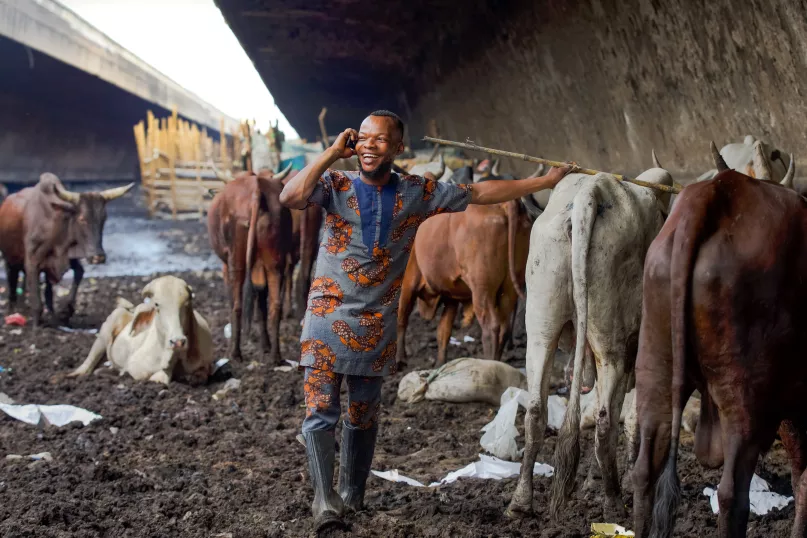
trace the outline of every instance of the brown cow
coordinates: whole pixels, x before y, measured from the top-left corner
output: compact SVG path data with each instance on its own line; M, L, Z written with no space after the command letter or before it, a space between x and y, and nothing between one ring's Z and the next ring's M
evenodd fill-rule
M102 242L107 202L123 196L134 184L102 191L77 193L66 190L56 175L44 172L37 184L10 195L0 206L0 251L5 259L9 292L9 309L14 310L17 298L16 290L20 271L25 271L26 287L29 295L32 323L36 328L41 322L42 306L39 291L39 276L43 271L46 275L45 301L53 314L53 297L52 284L58 283L69 267L73 270L73 281L68 300L66 315L68 319L74 313L77 290L84 273L80 260L84 258L93 264L105 263L105 255Z
M271 356L276 362L280 361L279 337L283 284L287 261L292 245L292 219L290 211L279 203L279 197L287 170L275 175L268 171L263 171L258 175L243 172L229 182L212 200L208 214L208 229L212 247L223 263L224 278L230 288L232 304L231 317L232 335L229 353L232 359L241 359L241 341L242 295L247 272L251 275L247 285L258 289L258 307L261 314L259 331L262 349L268 352L270 348L270 336L267 332L267 320L271 334ZM271 305L268 310L268 294L271 294ZM248 309L248 321L251 313Z
M676 468L682 410L695 388L703 395L695 439L695 455L706 467L724 466L718 492L719 512L717 537L745 537L749 511L749 485L760 454L770 449L778 429L791 458L793 488L796 499L796 518L791 537L805 536L807 509L807 437L807 408L803 405L807 384L807 244L807 202L788 188L731 171L714 149L718 173L712 180L691 184L680 193L663 228L650 247L645 261L642 321L635 374L640 446L633 472L635 529L637 537L668 537L672 533L680 490ZM793 164L787 174L793 176Z
M464 212L438 215L426 220L418 230L403 282L398 314L398 363L406 363L405 338L408 321L415 299L419 299L419 309L422 317L432 319L440 302L445 306L438 328L438 366L444 363L455 316L461 303L473 302L473 310L482 328L482 340L485 358L500 361L504 344L512 327L511 315L517 304L517 290L512 281L523 282L529 243L530 221L517 209L518 201L490 206L469 206ZM465 315L466 323L470 317L467 309Z

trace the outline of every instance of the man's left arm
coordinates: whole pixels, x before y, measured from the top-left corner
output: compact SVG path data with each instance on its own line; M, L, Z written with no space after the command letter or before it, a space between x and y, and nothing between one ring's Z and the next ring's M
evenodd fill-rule
M473 184L470 204L488 205L506 202L546 189L553 189L563 177L573 170L573 164L559 168L553 167L545 176L516 180L491 180Z

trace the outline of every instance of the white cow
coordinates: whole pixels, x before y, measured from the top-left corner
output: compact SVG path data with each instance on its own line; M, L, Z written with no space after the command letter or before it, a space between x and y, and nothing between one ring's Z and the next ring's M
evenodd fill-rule
M136 307L119 297L117 307L104 322L84 363L68 377L84 376L91 373L106 354L115 367L129 374L136 380L148 380L168 385L173 377L184 377L192 382L204 382L212 372L213 354L213 343L208 323L192 306L193 290L183 280L173 276L163 276L152 281L142 289L144 302Z
M720 149L720 153L728 167L751 177L757 177L754 164L756 146L760 145L763 153L770 162L771 174L768 178L773 181L781 182L785 176L790 164L792 157L769 144L751 135L746 135L742 143L730 143ZM718 173L717 169L712 169L699 176L696 181L703 181L711 179Z
M441 152L438 160L425 163L419 163L411 167L411 169L407 173L415 175L422 176L427 172L431 172L432 175L440 181L447 181L453 176L453 171L445 165L445 161Z
M507 512L510 517L519 517L532 511L534 461L543 441L547 420L547 401L553 362L559 340L575 331L574 372L568 407L556 447L551 509L555 517L572 491L579 461L580 397L585 352L589 348L596 360L596 456L605 483L606 506L623 513L616 458L620 414L637 349L642 303L642 279L645 254L664 222L669 204L669 194L617 180L610 174L569 174L555 187L543 213L537 219L532 228L526 278L527 375L531 395L525 422L526 443L519 482ZM674 183L669 173L661 168L650 168L637 178L645 181L670 186Z

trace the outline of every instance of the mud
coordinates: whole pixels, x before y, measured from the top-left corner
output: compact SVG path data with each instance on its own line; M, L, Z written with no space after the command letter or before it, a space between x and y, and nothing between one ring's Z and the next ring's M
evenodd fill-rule
M104 367L86 379L53 379L78 365L89 350L95 336L46 328L36 332L26 327L16 336L12 327L0 327L0 366L10 370L0 373L0 390L19 403L64 403L84 407L104 417L88 426L36 427L0 415L0 455L51 452L54 461L36 464L0 459L0 537L272 537L313 535L308 509L312 498L302 446L295 440L304 414L300 372L274 372L252 341L244 345L245 360L231 365L232 376L242 380L241 388L218 401L211 397L224 383L223 376L202 387L137 383ZM630 521L614 521L603 514L600 494L576 492L558 524L550 521L547 512L549 479L535 478L535 517L514 521L502 515L516 484L515 478L501 481L466 479L435 489L419 489L370 477L366 510L350 518L351 532L334 532L331 536L438 537L583 537L591 522L610 521L632 526ZM399 373L386 381L374 469L393 469L427 484L479 458L480 428L494 416L496 408L483 404L449 404L427 401L411 406L395 401ZM684 494L675 537L704 536L716 533L716 517L711 512L702 488L719 483L719 471L705 471L693 458L690 438L685 436L679 470ZM119 295L135 302L150 276L95 278L82 286L73 328L99 327ZM227 342L222 331L228 320L228 303L220 274L215 271L187 271L180 273L196 290L195 304L212 325L217 357L225 357ZM202 259L209 255L204 227L196 222L165 227L166 254L184 253ZM414 316L409 334L410 369L427 367L436 355L435 326ZM756 470L779 492L791 495L789 467L778 442ZM792 506L764 517L751 516L749 537L787 536L794 514ZM291 320L282 323L282 357L298 359L299 324ZM470 334L477 341L450 348L451 358L482 354L479 330L475 326L466 332L456 328L454 337ZM504 355L517 367L523 366L525 338L522 325L513 348ZM550 463L555 439L551 433L537 460ZM583 453L589 456L594 443L587 433ZM586 468L581 465L578 483L582 483ZM625 504L631 507L631 495L623 493ZM517 424L523 433L522 412Z

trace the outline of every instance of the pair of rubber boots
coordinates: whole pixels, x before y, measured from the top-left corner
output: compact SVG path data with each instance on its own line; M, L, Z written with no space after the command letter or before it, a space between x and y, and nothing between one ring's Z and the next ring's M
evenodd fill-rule
M312 513L315 519L315 526L317 530L334 525L342 525L342 515L347 511L359 511L362 507L366 481L369 475L376 441L377 425L367 430L354 429L343 425L340 455L339 494L333 489L335 450L335 439L332 431L311 431L303 434L309 465L309 471L315 494L312 506Z

